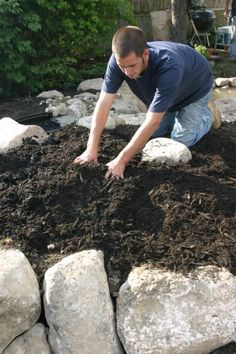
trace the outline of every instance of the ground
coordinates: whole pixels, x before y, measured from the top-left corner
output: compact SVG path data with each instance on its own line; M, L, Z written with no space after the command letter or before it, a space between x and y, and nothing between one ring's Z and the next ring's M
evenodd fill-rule
M236 199L236 123L224 124L217 130L213 130L191 149L193 157L188 164L175 167L160 166L150 163L142 163L140 154L128 165L124 180L105 180L106 165L125 145L129 139L133 129L121 128L111 132L106 131L102 137L98 165L79 167L72 164L73 159L85 149L89 132L84 128L73 126L49 132L50 138L46 143L40 146L33 140L27 139L21 148L0 157L0 246L4 248L15 247L23 251L31 263L42 285L43 274L48 268L67 255L80 251L93 248L104 251L106 269L112 294L116 296L119 287L125 280L132 267L148 262L152 263L161 268L186 273L201 265L215 265L226 268L236 276L236 241L235 237L236 221L235 215ZM0 118L7 115L13 118L37 112L43 111L38 99L28 99L0 105ZM236 344L232 343L213 353L236 353Z

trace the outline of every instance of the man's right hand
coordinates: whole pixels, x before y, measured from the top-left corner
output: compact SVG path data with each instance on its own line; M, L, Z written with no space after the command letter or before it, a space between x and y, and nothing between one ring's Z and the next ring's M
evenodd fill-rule
M77 156L73 162L74 164L78 164L81 165L86 164L97 163L98 156L97 152L92 151L88 149L86 149L81 155Z

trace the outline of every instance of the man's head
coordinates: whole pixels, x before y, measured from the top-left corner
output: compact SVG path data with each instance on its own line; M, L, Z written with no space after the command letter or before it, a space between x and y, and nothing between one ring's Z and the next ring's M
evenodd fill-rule
M141 57L143 54L144 50L146 46L145 34L144 33L141 29L135 26L128 26L120 28L113 37L112 44L112 50L114 55L118 55L121 58L127 57L130 53L134 52L137 56Z
M136 79L146 68L148 64L148 50L146 47L146 42L144 32L140 28L133 26L127 26L121 28L117 31L113 37L112 44L112 50L115 57L117 63L120 68L128 77L132 79Z

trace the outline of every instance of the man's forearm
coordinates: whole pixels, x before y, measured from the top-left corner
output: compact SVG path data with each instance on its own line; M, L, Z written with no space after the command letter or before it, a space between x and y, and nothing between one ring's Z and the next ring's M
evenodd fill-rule
M124 149L120 152L119 157L121 157L126 163L137 153L141 150L148 140L156 130L158 128L164 113L147 113L147 117L145 121L139 128L136 132L131 140Z
M101 93L101 95L96 105L93 115L92 119L90 132L89 137L87 144L87 148L88 148L94 151L97 151L100 139L101 136L108 118L110 108L113 102L115 95L105 94L106 93Z
M89 137L87 144L88 145L86 146L92 150L97 150L98 148L99 142L107 120L109 112L99 112L99 114L98 114L95 109L92 119L92 120L90 132Z

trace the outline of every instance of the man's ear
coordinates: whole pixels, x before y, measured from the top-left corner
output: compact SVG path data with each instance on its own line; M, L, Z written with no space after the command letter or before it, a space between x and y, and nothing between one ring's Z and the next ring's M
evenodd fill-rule
M149 54L149 50L146 48L145 47L143 54L143 56L148 58Z

